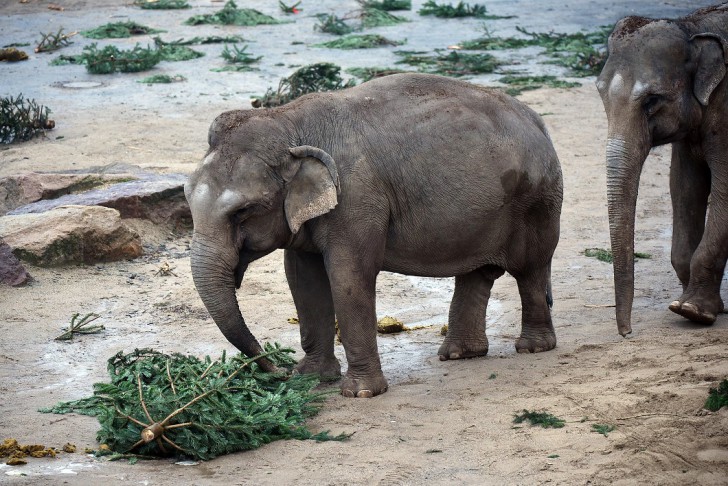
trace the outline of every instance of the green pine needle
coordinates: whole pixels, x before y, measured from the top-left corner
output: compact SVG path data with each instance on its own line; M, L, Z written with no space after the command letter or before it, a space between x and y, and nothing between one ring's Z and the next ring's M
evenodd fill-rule
M80 32L85 37L95 39L118 38L126 38L138 35L145 35L164 32L166 31L150 28L132 21L126 21L128 22L109 23L91 30Z
M81 58L86 67L88 72L92 74L110 74L116 72L136 72L148 70L152 68L162 60L161 53L156 49L150 47L142 48L138 43L132 50L120 50L116 47L111 45L106 46L102 49L98 49L96 43L84 48Z
M717 388L710 388L709 392L709 396L705 403L704 408L713 411L718 411L720 408L728 406L728 379L724 379Z
M337 35L344 35L349 34L354 31L354 28L350 26L341 18L333 14L328 15L324 14L320 14L317 16L318 22L314 27L314 29L324 33L327 33Z
M529 421L531 425L538 425L544 428L561 428L565 426L565 421L547 412L541 412L531 411L524 409L521 414L515 414L514 417L513 423L519 424L527 420Z
M596 258L600 261L608 263L613 263L613 254L611 249L595 248L588 248L584 250L584 256ZM644 259L649 259L652 257L650 253L636 252L634 254L635 258Z
M370 28L386 26L392 26L409 21L406 18L393 15L383 10L375 8L365 8L361 13L362 28Z
M128 354L120 352L108 361L109 383L95 383L93 396L79 400L61 403L40 411L47 413L78 413L97 417L101 426L96 439L120 455L132 454L146 456L182 456L202 460L208 460L224 454L256 448L275 440L287 439L343 440L351 435L332 436L326 432L314 434L304 426L305 420L317 413L326 394L312 391L319 381L312 375L296 375L286 376L262 372L254 360L240 354L228 359L225 354L215 361L177 354L169 355L143 348ZM277 366L290 368L295 362L290 355L292 350L266 344L264 355ZM161 433L147 443L139 439L144 431L154 424L161 426Z
M385 11L407 10L411 10L412 7L411 0L356 0L363 8L370 8Z
M316 63L299 68L291 76L281 79L277 90L269 88L265 95L253 101L253 107L273 107L285 104L307 93L337 90L353 86L355 84L353 80L344 82L340 75L341 68L337 65L330 63Z
M598 433L604 435L606 438L608 435L608 433L613 431L617 428L615 426L607 424L592 424L591 429L592 427L592 432Z
M455 7L451 4L438 4L433 0L428 0L419 11L419 14L424 16L433 15L440 18L476 17L483 17L487 14L487 10L485 6L477 4L473 5L467 4L460 1Z
M456 77L494 72L500 63L492 56L488 54L474 54L455 51L450 51L447 54L425 55L403 51L394 53L404 56L402 60L397 62L418 67L419 71L424 72Z
M186 9L191 7L186 0L135 0L133 5L139 7L143 9Z
M189 25L213 24L220 25L253 26L264 24L278 24L283 22L262 13L256 10L247 8L239 9L233 0L229 0L222 9L214 14L209 14L197 15L189 18L184 24Z
M377 34L364 34L362 35L350 35L330 41L314 45L314 47L323 47L350 50L348 49L361 49L388 46L395 46L402 45L404 42L393 41Z
M52 110L42 105L38 105L34 99L25 99L21 93L16 97L4 97L0 98L0 143L5 144L21 141L26 141L53 128L56 124L47 117Z

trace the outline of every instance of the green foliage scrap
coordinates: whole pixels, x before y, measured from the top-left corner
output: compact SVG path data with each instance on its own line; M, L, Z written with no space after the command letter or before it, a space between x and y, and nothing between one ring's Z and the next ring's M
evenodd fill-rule
M262 372L254 360L240 354L229 359L224 355L216 361L177 354L167 355L148 348L126 354L119 352L108 361L109 383L95 383L92 396L75 401L63 402L40 411L46 413L78 413L97 417L101 426L96 439L118 454L132 453L145 456L182 456L202 460L208 460L224 454L256 448L275 440L290 439L343 440L347 435L332 437L327 433L313 434L304 425L305 420L318 412L324 394L311 392L318 382L314 375L283 375ZM263 354L278 367L290 368L295 362L290 355L294 351L267 344Z
M186 61L202 57L206 54L193 49L179 41L165 42L159 36L154 38L155 45L159 53L160 60L165 61Z
M723 379L717 388L710 388L708 398L705 403L704 408L713 411L718 411L720 408L728 406L728 379Z
M352 86L356 83L352 80L345 82L340 75L340 67L332 63L316 63L299 68L291 76L281 79L277 90L269 88L265 94L252 102L253 107L273 107L283 105L305 94L315 92L322 92L343 89Z
M408 71L393 69L389 68L373 67L363 67L359 68L350 68L346 70L347 73L361 79L365 82L369 80L386 76L393 74L408 72Z
M187 25L215 24L220 25L252 26L264 24L278 24L282 22L270 16L264 14L254 9L246 9L248 8L239 9L234 0L229 0L222 9L214 14L204 14L191 17L184 22Z
M149 70L161 61L161 56L159 50L150 47L142 48L138 43L132 50L120 50L116 47L111 45L106 46L102 49L98 49L96 43L84 48L81 57L82 61L86 66L88 72L92 74L110 74L116 72L137 72Z
M178 74L178 75L171 76L166 74L160 74L156 75L150 76L137 81L138 83L151 84L166 84L178 82L182 82L188 80L183 76Z
M455 77L460 77L470 75L488 73L492 73L500 64L498 60L489 54L479 54L465 53L457 51L451 51L446 54L441 54L438 50L436 56L418 53L413 53L405 51L394 52L404 57L396 64L405 64L417 67L420 72L431 73Z
M82 55L60 55L54 59L49 62L49 65L54 66L61 66L71 64L83 64L83 59Z
M25 141L29 140L35 136L55 127L54 121L48 118L51 110L45 106L39 105L32 99L25 99L21 93L16 97L0 97L0 143L7 144L20 141Z
M606 61L606 45L609 34L612 30L612 26L603 26L594 31L568 34L550 32L546 33L530 32L517 26L517 30L528 37L522 38L503 38L486 35L485 37L460 43L461 48L469 50L492 50L515 49L534 46L543 47L546 54L552 58L551 63L567 67L574 76L586 76L598 74Z
M455 7L451 4L438 4L433 0L428 0L419 11L418 13L423 16L433 15L439 18L477 17L482 18L487 15L487 10L484 5L476 4L472 5L464 3L461 0Z
M518 424L522 423L527 420L533 426L538 425L544 428L561 428L565 426L565 421L547 412L541 412L531 411L524 409L521 414L514 414L513 423Z
M341 18L333 14L328 15L324 14L318 14L318 22L314 27L314 29L324 33L327 33L335 35L346 35L353 32L354 28L349 25Z
M364 8L360 15L362 26L364 28L370 28L386 26L392 26L409 21L406 18L394 15L382 10L375 8Z
M106 328L102 325L91 325L92 322L99 318L98 314L90 313L82 317L81 318L79 313L75 313L72 317L68 328L64 333L55 338L55 340L62 341L73 340L74 335L96 334L99 333Z
M595 248L588 248L583 251L585 256L590 257L596 258L600 261L608 263L613 263L613 254L611 249ZM635 258L646 259L651 259L651 254L639 252L634 253Z
M371 48L387 46L396 46L401 45L405 42L393 41L377 34L364 34L362 35L350 35L330 41L314 45L313 47L323 47L341 49L356 49Z
M538 89L544 86L555 88L571 88L580 86L581 84L577 82L569 82L550 75L534 76L506 75L500 78L498 81L509 86L505 92L512 96L516 96L525 91Z
M143 9L186 9L191 7L187 2L187 0L135 0L133 5L139 7Z
M248 71L255 70L250 65L255 63L260 60L262 56L255 57L247 52L247 44L240 48L236 45L232 45L232 49L226 44L220 56L230 65L217 69L212 70L217 72L224 71Z
M166 31L150 28L132 21L128 21L124 22L109 23L91 30L80 32L85 37L95 39L120 38L126 38L139 35L145 35L165 32Z
M356 0L363 8L371 8L386 11L411 10L412 7L411 0Z
M615 426L607 424L592 424L591 429L592 427L592 432L598 433L604 435L606 438L608 435L608 433L613 431L617 428Z
M65 34L63 32L64 28L60 28L57 33L41 33L41 39L35 47L34 52L38 53L43 52L51 52L68 46L72 43L69 39L78 33L76 32Z

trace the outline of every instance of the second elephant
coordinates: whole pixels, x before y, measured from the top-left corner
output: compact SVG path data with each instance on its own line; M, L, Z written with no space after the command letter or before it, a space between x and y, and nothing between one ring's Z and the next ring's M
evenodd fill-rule
M279 248L284 248L286 274L300 320L302 346L306 354L297 367L299 372L338 376L340 368L334 353L335 317L338 321L349 367L341 386L344 396L372 397L387 390L377 348L375 292L377 275L383 270L412 275L456 278L448 332L438 354L443 360L485 355L489 349L485 331L486 308L494 280L507 271L515 277L522 301L522 332L515 345L519 352L546 351L557 345L550 312L550 267L558 240L563 181L559 161L540 117L520 102L499 92L435 75L403 74L384 77L343 91L306 95L287 105L269 110L227 112L219 116L210 127L208 154L184 187L195 224L191 260L194 282L203 301L219 328L234 345L251 357L262 349L245 324L235 296L249 263ZM274 366L262 358L259 363L269 371Z

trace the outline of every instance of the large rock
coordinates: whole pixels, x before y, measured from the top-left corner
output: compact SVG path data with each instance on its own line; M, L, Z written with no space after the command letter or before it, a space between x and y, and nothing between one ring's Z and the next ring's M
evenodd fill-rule
M31 278L30 276L12 251L8 244L0 237L0 284L4 284L12 286L21 286L27 283Z
M60 206L71 205L82 205L86 206L97 205L117 209L123 218L138 218L147 219L157 224L167 224L177 226L189 226L191 221L191 214L184 195L184 184L188 177L182 174L159 174L139 173L134 175L139 179L120 183L78 194L69 194L54 199L42 200L15 209L7 213L11 215L41 213Z
M0 178L0 217L14 209L40 200L57 198L64 195L91 189L100 185L110 182L128 180L130 176L89 173L38 173L31 172Z
M114 209L97 206L65 206L56 208L41 214L9 215L0 218L0 235L12 249L15 256L38 266L55 266L67 264L112 261L135 258L143 254L139 235L122 223L119 212Z

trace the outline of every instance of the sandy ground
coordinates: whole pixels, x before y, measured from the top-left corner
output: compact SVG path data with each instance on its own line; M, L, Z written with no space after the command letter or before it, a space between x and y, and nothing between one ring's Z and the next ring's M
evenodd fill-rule
M379 344L390 391L369 401L332 396L309 425L314 430L355 433L346 443L284 441L192 466L177 465L173 461L107 462L78 453L51 459L31 459L25 467L0 466L0 483L19 484L665 484L728 484L728 410L710 414L701 410L709 389L728 375L728 317L721 315L713 326L694 325L666 310L681 289L670 265L671 213L668 190L669 148L654 149L643 171L637 215L637 250L653 256L637 262L633 334L626 340L617 334L614 316L611 266L582 255L584 248L609 246L604 177L605 116L591 78L580 89L531 91L519 97L544 116L562 163L565 188L561 240L553 262L554 319L559 345L552 352L518 356L513 346L520 329L520 306L515 281L507 275L495 282L487 322L490 351L487 358L442 362L436 356L452 290L452 280L423 279L383 273L378 282L378 312L424 328L405 334L380 336ZM37 408L89 395L92 383L105 380L105 361L118 351L142 347L218 357L223 349L233 351L209 317L195 291L189 271L189 234L132 221L144 236L145 256L135 261L54 269L28 268L36 280L28 288L0 288L0 437L59 447L68 442L95 449L96 420L87 416L38 414ZM78 66L47 67L49 56L33 55L26 65L0 65L0 95L22 92L52 106L58 127L45 138L0 149L0 177L28 170L62 170L126 162L161 171L189 173L204 154L208 124L220 111L247 105L249 96L263 91L292 69L276 65L275 50L294 51L287 38L298 32L306 44L322 38L311 30L312 18L300 17L294 25L242 29L243 36L256 39L250 50L271 53L258 72L241 74L211 73L204 61L162 65L157 72L184 73L189 83L149 86L133 82L148 74L93 77ZM41 0L22 5L13 0L0 7L0 44L37 40L37 31L84 29L128 17L175 30L167 39L241 30L202 27L200 31L179 28L180 20L222 4L196 1L194 12L164 14L164 19L112 0L55 2L68 7L65 12L51 12ZM296 313L284 277L281 251L252 265L238 294L248 324L259 339L279 341L300 351L297 328L286 321ZM665 15L682 14L706 2L576 2L569 6L567 28L597 26L644 7ZM390 50L353 54L305 49L298 54L281 54L288 65L333 59L345 66L387 64ZM75 312L99 314L107 332L64 343L53 341ZM524 409L544 409L568 421L562 430L513 426L513 414ZM435 46L480 36L480 21L451 21L445 33L438 32ZM531 27L560 24L562 2L543 2L543 12L511 21ZM501 14L516 12L520 2L491 2L488 10ZM407 25L408 32L385 31L418 47L415 26ZM305 14L331 10L338 2L326 1L314 7L304 1ZM238 2L278 15L276 2ZM70 81L104 83L90 90L58 87ZM205 62L220 66L219 46L209 48ZM593 423L617 426L607 437L592 431ZM154 275L165 261L174 268L174 276ZM66 53L76 53L89 42L80 38ZM343 348L336 346L344 368ZM496 33L508 36L509 26Z

